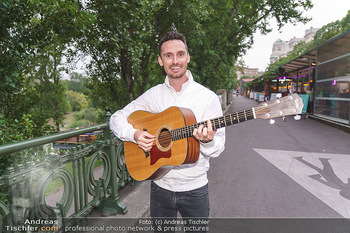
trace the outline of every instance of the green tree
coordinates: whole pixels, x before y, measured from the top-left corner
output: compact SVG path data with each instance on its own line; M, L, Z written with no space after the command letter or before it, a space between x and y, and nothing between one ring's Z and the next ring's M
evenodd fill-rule
M21 117L23 105L18 106L14 106L14 104L18 104L21 95L20 91L23 87L23 82L22 75L25 61L32 56L33 48L34 44L40 44L39 40L39 35L34 35L33 32L35 28L30 19L35 16L34 5L29 1L2 1L0 9L0 79L0 108L5 118L18 119Z
M36 92L38 95L38 99L31 109L32 114L37 114L37 117L45 117L46 120L53 119L57 131L59 131L60 127L63 123L64 118L64 114L71 110L65 95L66 87L61 80L62 76L60 72L64 69L60 66L63 54L63 48L57 42L51 46L46 46L45 49L37 53L36 57L30 61L31 68L31 72L28 78L33 80L34 85Z
M137 96L143 91L148 82L151 63L150 57L156 46L156 35L154 25L155 21L154 17L154 13L163 1L140 1L136 0L122 1L116 1L110 0L104 1L92 0L87 5L87 10L94 13L95 20L85 32L82 38L78 42L79 49L92 58L91 62L88 66L88 74L90 77L87 82L86 86L90 89L89 96L96 106L117 109L124 105Z
M73 40L82 25L86 24L89 14L82 10L82 4L79 0L67 1L58 0L46 1L18 0L3 0L0 4L0 118L0 145L16 141L25 140L33 137L40 136L53 132L53 128L47 124L50 117L55 119L57 130L63 119L62 114L68 105L64 98L65 89L61 82L59 72L62 65L61 59L63 51ZM9 166L13 166L16 161L25 162L33 161L37 162L39 157L32 153L18 153L0 157L0 175L2 175L5 168Z
M253 40L253 33L259 30L263 34L270 32L269 21L274 17L281 28L285 23L307 22L308 18L303 16L304 10L310 9L312 5L310 0L281 0L273 1L225 0L202 0L152 1L146 0L114 1L110 0L104 1L92 0L86 4L86 10L92 14L94 19L78 42L78 48L93 58L88 68L90 78L86 85L90 89L89 96L96 105L116 109L120 108L138 96L151 86L161 82L164 78L162 70L157 63L158 50L157 46L159 38L166 32L175 28L186 35L190 49L191 59L190 68L195 75L196 80L215 91L220 88L234 88L234 65L238 57L251 47Z
M79 111L88 107L89 105L89 104L84 94L75 91L69 90L67 90L66 93L67 99L71 107L71 110L75 112L75 111Z
M15 118L24 111L18 111L17 102L14 101L23 89L24 81L27 65L29 60L34 58L36 53L47 46L52 44L55 34L62 41L66 42L72 37L71 33L73 30L70 25L75 25L72 22L75 17L75 11L79 11L79 2L75 1L55 1L7 0L1 2L0 15L0 78L0 92L2 93L0 97L0 107L2 112L6 117Z
M306 1L302 0L296 1L292 0L266 1L260 0L256 1L242 0L233 1L229 0L224 1L220 0L212 0L208 9L210 16L200 23L205 27L204 39L190 38L190 39L200 45L195 47L194 60L201 62L196 62L196 70L201 78L201 83L214 89L227 86L227 81L231 78L228 71L234 64L238 57L244 54L253 44L253 34L258 31L263 34L268 34L271 30L269 24L272 19L276 20L280 29L285 23L307 22L309 19L303 16L303 12L312 7L311 1Z
M4 117L12 122L31 112L31 118L36 136L42 135L45 131L48 117L54 118L57 127L62 121L62 113L67 103L61 100L64 95L60 81L59 68L62 64L61 59L63 50L72 40L77 34L86 16L82 10L82 4L79 0L73 1L66 1L56 0L52 1L10 0L1 1L0 14L0 91L0 110ZM48 94L46 99L44 95L50 89L52 94ZM47 70L47 76L43 77L41 73ZM45 56L49 60L46 64L44 60ZM47 89L42 89L44 84ZM57 96L51 99L49 104L49 98ZM47 109L52 107L56 109ZM46 111L48 115L44 115ZM46 105L45 111L43 110Z
M80 93L83 93L87 91L87 89L85 86L85 84L87 80L87 78L83 75L79 73L73 72L70 76L69 80L65 80L64 82L67 86L67 89L70 90Z

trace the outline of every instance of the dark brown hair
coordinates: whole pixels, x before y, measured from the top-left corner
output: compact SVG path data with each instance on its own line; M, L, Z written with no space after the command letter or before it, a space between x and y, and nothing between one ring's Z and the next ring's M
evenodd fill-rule
M188 51L188 47L186 41L186 39L184 35L176 31L169 31L171 32L167 32L160 40L159 45L159 56L161 56L161 47L163 43L172 40L181 40L185 45L187 51Z

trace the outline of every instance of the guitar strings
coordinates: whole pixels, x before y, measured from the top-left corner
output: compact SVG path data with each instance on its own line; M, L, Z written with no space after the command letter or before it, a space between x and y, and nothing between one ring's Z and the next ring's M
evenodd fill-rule
M183 138L187 136L192 136L193 132L193 130L203 124L206 128L208 122L201 122L195 124L176 129L173 130L168 133L170 134L165 134L159 135L158 139L162 141L160 142L165 142L171 139L176 138ZM239 112L231 114L226 115L218 118L212 119L211 120L212 123L215 128L219 128L223 127L220 125L221 120L225 120L221 123L226 125L224 126L227 126L227 122L234 124L233 122L236 121L240 122L242 120L246 121L245 117L246 118L249 118L255 115L254 114L251 108L250 110L246 110ZM171 133L173 132L177 133L174 135Z
M243 118L246 122L245 118L249 118L255 115L254 114L251 108L250 110L246 110L239 112L231 114L226 115L215 119L211 119L213 126L216 126L217 128L221 128L220 120L224 120L224 122L223 122L227 127L227 122L234 124L233 122L236 121L240 122ZM177 132L177 134L172 136L170 134L164 135L160 135L159 139L169 140L170 137L179 137L185 135L192 135L193 131L194 128L198 128L202 123L206 128L208 122L202 122L180 128L172 130L171 132Z
M193 132L193 130L203 124L206 128L208 122L201 122L199 123L198 123L176 129L169 131L169 134L165 134L159 135L158 139L162 142L166 142L172 139L179 137L180 139L185 137L182 136L192 136ZM237 120L239 123L243 118L245 122L247 120L246 119L251 117L254 116L253 108L248 110L245 110L231 114L226 115L218 118L212 119L210 120L215 127L221 128L220 120L224 120L225 127L226 125L227 127L227 122L231 123L231 125L235 123L232 123ZM276 105L278 105L286 101L291 101L287 98L283 99L283 98L278 101L274 102L269 105L265 106L260 106L254 107L255 113L255 114L259 115L265 112L263 111ZM175 135L172 135L174 131Z
M227 126L227 122L231 122L229 123L234 124L233 122L237 120L239 123L243 118L246 122L245 118L249 118L253 116L254 116L253 112L250 108L250 110L246 110L239 112L231 114L226 115L215 119L211 119L213 125L219 128L220 128L220 120L224 120L225 126ZM175 132L178 134L174 135L171 135L171 133L165 135L161 135L159 136L159 140L165 141L171 139L169 138L178 137L182 138L183 135L189 136L187 135L192 136L192 135L194 128L198 128L202 123L206 128L208 122L202 122L180 128L172 130L171 132ZM214 122L217 120L219 122Z

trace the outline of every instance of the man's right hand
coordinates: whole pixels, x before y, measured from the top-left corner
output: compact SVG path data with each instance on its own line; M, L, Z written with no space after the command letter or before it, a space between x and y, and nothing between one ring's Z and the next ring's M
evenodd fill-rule
M138 147L145 151L145 152L149 152L151 149L155 140L155 136L150 134L146 131L144 131L136 130L134 134L134 138Z

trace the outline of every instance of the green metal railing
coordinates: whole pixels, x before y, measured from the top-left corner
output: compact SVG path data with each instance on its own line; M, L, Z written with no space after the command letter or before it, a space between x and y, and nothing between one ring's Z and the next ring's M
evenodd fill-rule
M0 177L0 190L8 190L8 203L0 202L0 232L22 232L24 228L26 232L39 232L43 224L52 231L62 230L66 227L73 225L78 218L88 216L94 208L99 208L103 214L125 214L127 210L125 205L120 200L117 190L133 180L127 171L123 156L123 143L114 136L109 129L108 122L103 124L37 138L25 141L0 146L0 157L8 154L43 145L83 134L101 130L103 134L102 138L91 144L81 144L69 150L59 150L59 153L52 153L48 155L44 162L36 164L30 162L7 168L7 173ZM55 206L49 206L46 202L46 190L50 182L58 179L63 182L63 195ZM97 180L94 176L94 166L99 160L103 160L103 173ZM72 168L71 173L67 169L67 164L71 164ZM110 114L106 114L105 123L109 120ZM15 227L22 226L22 228Z

